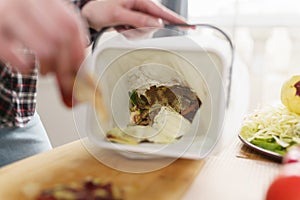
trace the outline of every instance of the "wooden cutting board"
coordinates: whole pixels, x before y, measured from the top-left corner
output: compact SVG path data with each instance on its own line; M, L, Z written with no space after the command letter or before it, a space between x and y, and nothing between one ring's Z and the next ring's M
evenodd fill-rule
M79 140L53 150L18 162L0 169L0 200L29 200L34 198L41 190L53 187L58 184L80 181L89 176L99 178L105 182L109 182L125 190L125 199L134 200L154 200L173 200L180 199L194 179L203 165L204 161L200 161L181 159L177 160L167 167L151 172L138 174L121 172L108 167L102 164L87 152Z

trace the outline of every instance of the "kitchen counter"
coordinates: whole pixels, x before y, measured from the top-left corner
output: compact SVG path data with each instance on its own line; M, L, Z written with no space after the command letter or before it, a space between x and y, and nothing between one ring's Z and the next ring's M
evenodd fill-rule
M41 190L50 188L57 184L66 183L83 180L86 177L96 177L106 182L110 182L126 190L126 198L131 200L138 199L183 199L190 200L199 199L208 200L229 199L233 200L244 199L263 199L267 188L278 172L279 164L263 158L253 153L243 146L240 141L234 140L226 149L221 151L217 150L210 156L202 160L191 160L179 159L167 167L152 172L137 174L121 172L110 168L101 163L92 156L84 147L80 141L74 142L44 153L23 160L7 166L0 169L0 199L17 199L28 200L33 199ZM134 161L123 157L111 151L109 152L112 159L119 160L121 164L125 162L156 162L151 160Z
M88 153L80 141L76 141L47 152L20 161L0 169L0 199L15 200L27 200L34 199L44 189L50 188L58 184L83 181L86 177L100 178L104 183L111 183L124 190L125 198L130 200L139 199L180 199L189 186L196 175L203 165L203 161L197 161L180 159L165 168L155 171L147 173L127 173L118 171L108 167L101 163ZM146 164L150 164L154 162L159 162L159 159L143 160L134 160L128 159L112 151L106 152L101 149L99 153L105 153L113 159L121 164L128 163L138 163L142 162Z

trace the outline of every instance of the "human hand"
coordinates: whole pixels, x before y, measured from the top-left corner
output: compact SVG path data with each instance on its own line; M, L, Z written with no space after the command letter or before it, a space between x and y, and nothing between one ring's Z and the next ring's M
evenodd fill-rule
M166 8L161 5L154 2L150 0L102 0L100 1L96 0L88 2L83 8L82 11L82 15L86 20L88 22L89 26L99 31L103 27L107 26L120 25L129 25L137 28L148 27L163 27L161 20L164 20L171 23L177 23L179 24L187 22L185 20L175 13Z
M0 60L7 62L17 70L25 74L30 70L28 61L20 53L19 49L25 47L33 51L39 59L40 63L40 71L42 74L55 73L60 87L65 104L71 107L72 99L72 92L74 79L84 57L84 49L86 44L86 40L84 31L85 29L78 15L68 2L60 0L0 0Z

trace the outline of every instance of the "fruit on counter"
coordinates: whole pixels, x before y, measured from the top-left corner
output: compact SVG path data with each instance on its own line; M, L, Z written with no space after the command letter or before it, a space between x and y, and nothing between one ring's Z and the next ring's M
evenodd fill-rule
M280 171L280 172L279 176L275 179L269 187L266 196L266 200L299 200L300 198L300 146L298 146L290 149L285 156L283 160L283 165Z
M300 176L281 176L283 177L278 177L271 185L268 190L266 200L299 200L300 198L300 188L299 190L300 184Z
M287 81L283 84L281 91L281 100L282 102L289 110L298 114L300 114L300 75L296 75L292 77Z

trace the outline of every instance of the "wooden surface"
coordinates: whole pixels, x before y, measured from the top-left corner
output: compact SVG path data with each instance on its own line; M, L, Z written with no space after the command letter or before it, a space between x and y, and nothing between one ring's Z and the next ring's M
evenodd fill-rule
M90 155L79 141L77 141L63 146L48 152L24 160L0 169L0 200L26 200L32 199L43 189L48 188L60 183L68 183L81 180L89 176L100 178L105 182L111 182L115 185L124 189L126 199L134 200L137 199L149 200L158 199L168 199L173 200L181 198L196 176L201 168L204 161L197 161L180 159L168 166L159 170L153 172L136 174L117 171L102 164Z

